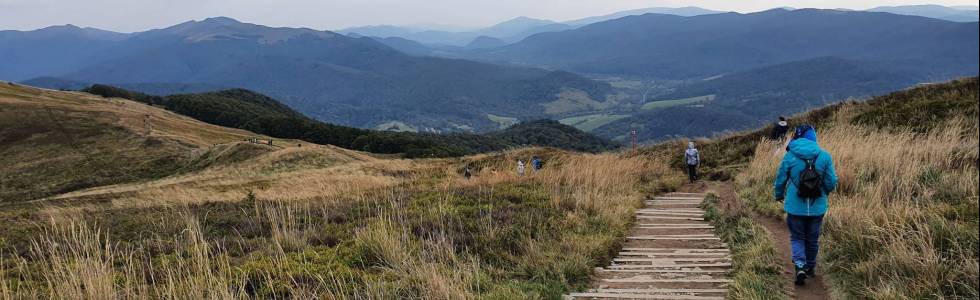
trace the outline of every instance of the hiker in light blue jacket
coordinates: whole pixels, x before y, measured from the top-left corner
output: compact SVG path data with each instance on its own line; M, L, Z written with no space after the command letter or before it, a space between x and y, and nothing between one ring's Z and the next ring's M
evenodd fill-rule
M827 195L835 189L838 179L834 169L832 156L818 146L815 129L809 125L800 125L795 130L776 176L774 193L776 200L784 202L784 209L787 214L787 223L791 236L792 258L796 268L796 284L804 284L807 276L814 276L819 245L819 238L823 218L828 206ZM804 195L815 195L809 198Z

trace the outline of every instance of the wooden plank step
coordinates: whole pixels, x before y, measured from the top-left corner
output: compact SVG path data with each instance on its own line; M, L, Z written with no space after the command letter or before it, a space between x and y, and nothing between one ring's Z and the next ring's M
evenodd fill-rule
M666 256L681 256L708 257L719 257L723 256L727 257L730 253L667 253L645 252L619 252L618 255L623 256L653 256L657 257Z
M670 195L692 195L701 196L705 196L708 194L704 193L699 193L681 192L671 192L667 194Z
M707 257L703 258L614 258L613 261L616 262L649 262L653 263L660 262L701 262L724 261L729 261L732 259L729 257Z
M686 252L697 252L701 253L708 252L730 252L730 249L720 248L654 248L632 247L626 247L621 250L626 251L663 251Z
M636 210L639 211L652 211L673 212L697 212L702 213L707 211L704 211L704 210L696 208L644 208Z
M635 228L640 229L714 229L714 227L712 226L700 226L695 225L691 226L638 226Z
M640 215L636 217L638 218L647 219L662 219L679 220L700 221L704 221L704 218L682 217L659 216L654 216Z
M688 223L639 223L635 226L643 226L664 227L675 227L698 226L709 226L713 227L714 226L707 222L692 222Z
M695 200L700 201L704 199L704 197L672 197L658 196L651 199L656 200Z
M568 296L575 298L598 298L621 299L645 299L668 300L723 300L725 297L703 296L675 295L664 295L636 294L614 293L572 293Z
M696 212L674 211L636 211L636 214L675 214L688 215L701 216L705 216L705 213L700 212Z
M674 293L683 293L687 294L704 293L727 293L727 289L680 289L658 288L619 289L613 288L603 288L601 289L590 289L589 292L621 293L653 294Z
M728 270L710 269L712 270L696 269L682 269L678 270L668 269L602 269L597 272L627 273L652 274L667 274L676 273L680 274L693 273L699 274L706 273L723 273L728 272Z
M636 215L641 216L664 216L683 217L687 217L702 218L706 215L695 213L682 213L662 212L637 212Z
M666 198L658 197L656 198L650 199L646 199L646 201L677 201L696 202L703 202L703 198Z
M662 279L640 278L622 278L620 279L600 279L605 282L626 283L730 283L734 281L730 279Z
M627 239L632 240L721 240L717 237L669 237L647 236L637 236L635 237L627 237Z
M640 214L652 214L673 215L698 216L704 216L704 214L703 213L693 212L682 212L660 211L638 211L635 213Z
M731 267L731 263L705 263L683 264L672 265L668 266L659 265L612 265L605 268L607 269L679 269L699 267Z
M713 234L653 234L651 235L644 235L642 236L661 237L715 237L715 235Z

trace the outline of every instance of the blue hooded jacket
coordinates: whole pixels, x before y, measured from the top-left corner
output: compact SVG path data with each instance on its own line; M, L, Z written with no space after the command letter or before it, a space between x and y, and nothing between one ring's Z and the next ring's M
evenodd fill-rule
M816 135L810 131L806 136L796 139L789 143L788 150L783 159L776 177L774 194L777 199L784 199L784 209L788 214L800 216L817 216L824 215L827 210L827 195L835 189L838 181L834 168L833 160L830 154L820 148L816 142ZM797 190L799 174L806 168L806 160L815 159L814 166L823 176L823 196L816 199L803 199L798 196Z

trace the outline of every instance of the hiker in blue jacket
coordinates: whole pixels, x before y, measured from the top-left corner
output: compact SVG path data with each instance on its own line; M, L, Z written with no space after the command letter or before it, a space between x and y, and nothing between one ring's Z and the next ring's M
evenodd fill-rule
M785 154L776 176L774 194L776 201L784 201L784 209L787 214L786 221L791 237L792 259L796 268L796 284L804 284L807 276L814 276L819 245L819 238L823 218L828 206L827 195L835 189L838 179L834 169L832 156L818 146L815 128L809 125L800 125L794 131L793 137L787 148L788 152Z

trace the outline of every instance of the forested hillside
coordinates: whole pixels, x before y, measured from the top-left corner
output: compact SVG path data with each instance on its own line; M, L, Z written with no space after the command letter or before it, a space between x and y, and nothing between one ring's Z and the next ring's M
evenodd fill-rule
M612 122L592 132L601 136L614 136L626 132L631 128L636 128L640 139L657 141L678 137L711 137L722 134L759 127L772 122L782 115L790 115L838 102L865 99L915 85L919 78L890 64L859 61L828 57L819 58L738 72L713 79L682 86L670 93L654 98L653 102L710 96L710 100L699 101L684 105L653 109L641 110L629 117Z
M194 94L182 94L167 96L155 96L104 85L94 85L82 91L107 97L120 97L163 107L168 110L216 125L243 129L280 138L299 139L314 143L334 145L345 148L376 153L403 154L409 157L436 157L455 156L501 150L521 146L543 146L582 151L601 151L616 148L613 143L554 121L539 121L522 123L500 131L483 134L438 134L376 131L335 125L310 119L273 99L257 93L240 89Z

